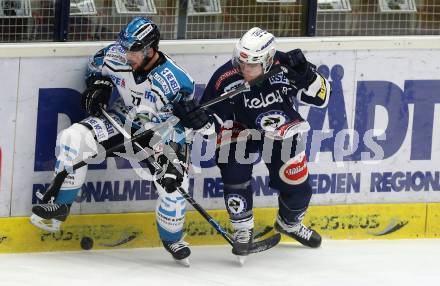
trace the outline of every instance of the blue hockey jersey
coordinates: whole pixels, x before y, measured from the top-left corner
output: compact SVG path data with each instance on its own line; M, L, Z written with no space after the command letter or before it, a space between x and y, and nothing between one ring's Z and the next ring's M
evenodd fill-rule
M221 121L232 120L243 124L248 128L256 129L264 133L288 129L289 125L299 121L304 121L295 108L295 101L319 107L326 107L331 90L328 81L317 72L315 80L304 88L299 88L293 85L286 77L283 72L281 72L272 76L261 83L251 87L250 89L230 99L211 106L210 110L223 120ZM244 82L243 76L239 72L238 68L233 65L231 60L216 70L208 84L201 99L202 104L227 92L233 90ZM282 59L286 58L278 50L274 57L274 65L283 64Z

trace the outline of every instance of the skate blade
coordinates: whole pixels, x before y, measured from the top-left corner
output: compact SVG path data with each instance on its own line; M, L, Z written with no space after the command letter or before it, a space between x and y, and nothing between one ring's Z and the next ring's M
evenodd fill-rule
M237 258L240 265L241 266L243 266L246 260L247 256L236 255Z
M181 259L179 260L175 259L176 263L185 267L190 267L190 265L189 258L183 258L185 259Z
M54 219L46 220L34 214L32 214L30 218L30 223L39 228L46 231L51 232L58 232L60 229L61 221L56 220Z

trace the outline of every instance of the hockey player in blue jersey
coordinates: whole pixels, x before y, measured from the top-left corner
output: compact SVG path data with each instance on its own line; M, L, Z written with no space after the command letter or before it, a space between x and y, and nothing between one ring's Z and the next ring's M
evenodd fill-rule
M303 143L304 135L310 127L293 106L295 101L308 105L323 108L327 105L331 89L328 81L316 71L316 67L306 60L301 50L297 49L286 53L276 50L274 35L256 27L246 32L238 42L234 50L232 59L216 70L207 85L200 103L204 103L225 93L268 72L277 65L282 65L288 68L288 72L276 74L237 96L210 106L208 110L200 108L194 100L176 105L174 111L186 127L204 131L215 124L217 133L217 147L220 147L216 154L217 164L220 169L224 187L224 199L234 231L235 243L233 253L246 253L253 236L254 221L253 212L253 193L251 183L253 164L246 159L259 153L268 168L270 181L269 186L279 192L278 202L279 208L274 228L279 232L295 239L304 245L314 248L321 246L321 237L317 232L305 226L302 222L310 201L312 193L308 180L307 162ZM255 131L253 137L245 136L245 156L238 158L243 136L236 136L242 130ZM223 158L225 153L221 151L223 145L229 145L230 149ZM226 140L222 136L226 130L232 131ZM291 147L283 148L284 144Z
M101 108L106 109L113 89L117 89L119 96L108 110L109 115L122 125L131 127L133 132L142 127L147 129L168 120L172 115L171 111L175 102L193 99L194 82L189 75L168 57L158 49L160 35L158 27L149 19L137 16L120 33L117 41L98 52L89 63L86 78L87 88L82 97L83 107L91 116L62 131L58 136L57 145L60 151L57 157L56 171L57 173L97 152L99 145L107 149L122 142L124 138L102 114ZM185 139L183 126L177 124L168 132L163 132L161 140L171 147L178 159L170 162L169 157L164 154L155 155L156 159L165 171L155 184L159 197L156 209L156 218L159 235L165 248L176 260L188 264L189 246L183 239L183 228L186 209L183 197L175 191L186 179L182 172L184 168ZM54 201L34 206L32 212L31 222L38 227L51 231L57 231L68 216L70 208L86 179L87 165L70 173L62 185ZM144 140L141 145L153 148L151 142ZM154 144L155 151L163 149L163 144Z

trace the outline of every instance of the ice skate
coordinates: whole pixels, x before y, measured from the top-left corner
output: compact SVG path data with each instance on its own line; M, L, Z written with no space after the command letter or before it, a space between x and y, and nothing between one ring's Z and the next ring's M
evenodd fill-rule
M189 257L191 253L189 246L188 248L188 243L186 242L182 239L182 240L175 242L168 242L162 241L163 245L167 251L171 254L177 263L182 265L186 267L190 267Z
M250 253L250 249L253 239L253 228L250 229L246 228L235 229L233 240L234 238L232 253L236 255L241 266L242 265L243 265L246 259L247 255L251 254Z
M70 211L70 205L66 204L47 203L49 204L43 204L37 205L32 208L32 214L30 218L30 222L35 226L41 229L51 232L56 232L60 230L61 223L65 221Z
M294 224L288 224L278 215L274 226L277 231L290 237L296 240L302 244L309 247L314 248L318 248L321 244L321 236L317 232L312 229L307 228L302 222L298 222Z

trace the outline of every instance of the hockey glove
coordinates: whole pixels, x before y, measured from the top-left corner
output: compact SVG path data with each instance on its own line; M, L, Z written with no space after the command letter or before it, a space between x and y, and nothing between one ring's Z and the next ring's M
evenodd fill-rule
M197 103L194 100L184 101L174 103L173 108L173 114L179 118L185 128L191 128L194 130L198 130L204 127L208 124L212 123L210 118L204 109L200 108Z
M164 189L167 193L171 193L175 191L179 187L180 187L183 181L183 174L170 162L166 156L162 154L162 155L159 156L158 160L159 164L165 167L166 167L166 171L164 175L158 180L158 182ZM182 166L180 168L182 172L183 171ZM175 163L178 164L180 163Z
M108 78L103 77L99 78L96 78L90 81L87 89L82 95L82 105L85 110L92 116L98 117L102 115L101 108L106 109L109 100L114 86L113 82Z
M286 53L281 56L282 61L286 64L289 69L288 73L286 75L290 82L298 88L306 88L309 84L313 82L316 77L316 67L312 64L307 61L304 55L300 49L296 49Z

